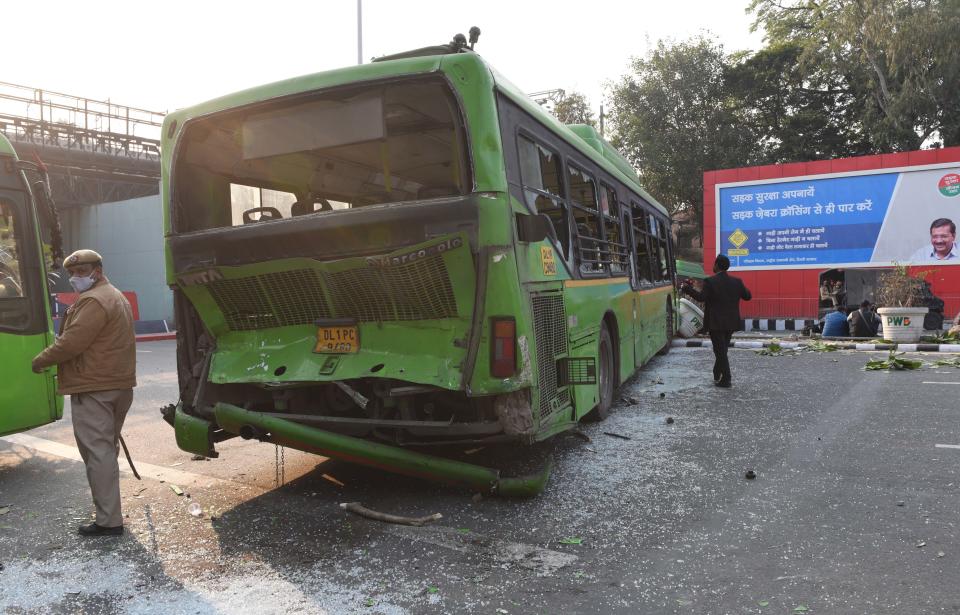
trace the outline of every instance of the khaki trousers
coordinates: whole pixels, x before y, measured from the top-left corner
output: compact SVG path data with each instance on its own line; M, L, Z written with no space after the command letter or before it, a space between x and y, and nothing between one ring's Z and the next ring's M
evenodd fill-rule
M123 524L119 483L119 470L117 458L119 453L119 437L122 426L133 399L133 389L99 391L71 395L72 420L75 437L80 454L85 464L87 477L96 509L96 524L105 527L117 527Z

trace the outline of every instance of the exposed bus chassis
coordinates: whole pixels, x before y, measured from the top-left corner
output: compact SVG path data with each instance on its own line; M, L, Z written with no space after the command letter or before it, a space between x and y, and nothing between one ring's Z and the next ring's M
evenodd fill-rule
M516 441L533 442L535 434L529 416L529 390L494 396L469 397L464 393L385 378L364 378L329 382L216 384L208 381L214 346L192 306L178 291L175 295L178 321L185 324L177 346L182 403L161 409L164 419L174 427L180 449L209 457L217 457L216 443L235 437L259 440L410 476L432 479L496 495L523 497L540 494L550 476L550 465L534 475L512 478L501 477L498 470L411 450L404 447Z

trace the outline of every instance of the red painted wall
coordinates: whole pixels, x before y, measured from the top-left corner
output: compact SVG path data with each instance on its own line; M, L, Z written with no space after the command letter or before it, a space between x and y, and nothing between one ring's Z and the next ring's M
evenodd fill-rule
M715 185L722 183L793 177L850 171L870 170L930 164L960 162L960 147L947 148L807 162L747 167L704 172L704 271L711 271L716 254ZM776 318L791 317L816 318L818 313L819 275L823 268L735 272L753 293L753 300L740 305L744 318ZM960 311L960 264L942 267L931 266L911 267L911 271L930 270L927 279L931 284L934 293L945 301L945 315L950 319Z

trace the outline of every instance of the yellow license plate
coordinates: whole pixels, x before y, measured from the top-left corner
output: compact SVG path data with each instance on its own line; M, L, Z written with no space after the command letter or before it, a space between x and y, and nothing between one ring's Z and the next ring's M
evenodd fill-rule
M317 333L317 343L315 348L315 352L320 353L334 353L338 354L347 353L357 353L360 348L359 332L357 326L319 326Z

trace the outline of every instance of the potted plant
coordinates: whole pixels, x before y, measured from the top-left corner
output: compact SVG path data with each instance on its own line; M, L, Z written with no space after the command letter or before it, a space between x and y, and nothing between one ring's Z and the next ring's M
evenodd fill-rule
M905 265L895 264L893 269L880 275L877 292L877 302L881 307L877 311L880 316L883 328L884 338L895 342L914 343L919 341L923 331L923 319L929 308L922 306L923 300L922 290L923 280L928 272L921 272L912 277Z

